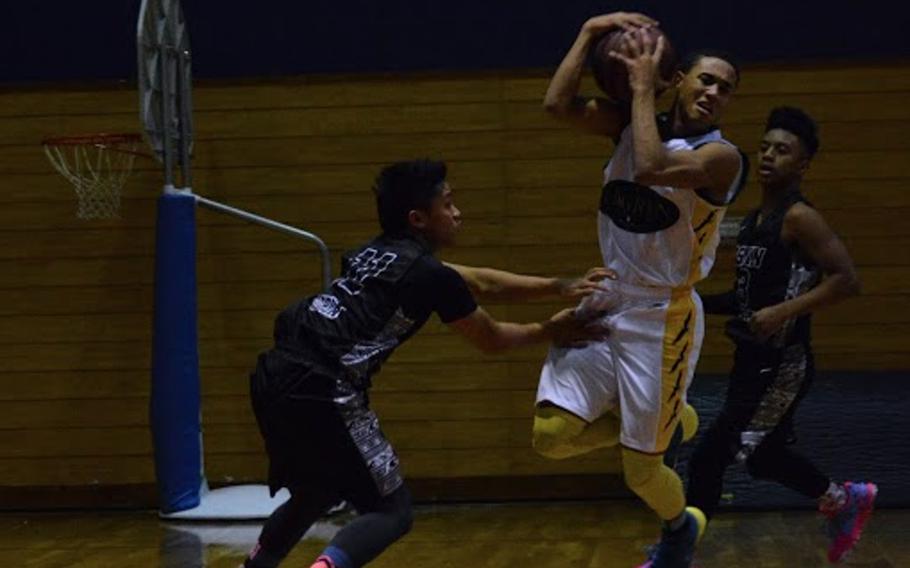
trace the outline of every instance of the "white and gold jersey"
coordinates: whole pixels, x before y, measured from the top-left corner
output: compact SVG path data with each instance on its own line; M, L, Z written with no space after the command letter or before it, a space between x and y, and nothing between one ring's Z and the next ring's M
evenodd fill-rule
M635 171L632 129L630 125L623 131L612 157L604 170L604 184L598 214L599 240L604 266L616 271L621 281L634 286L669 288L689 288L707 276L714 264L716 249L720 240L719 227L727 208L743 187L749 169L744 155L739 171L723 203L712 203L697 190L658 186L644 186L634 182ZM662 142L669 152L692 150L709 143L733 144L724 139L718 129L688 138L672 138Z

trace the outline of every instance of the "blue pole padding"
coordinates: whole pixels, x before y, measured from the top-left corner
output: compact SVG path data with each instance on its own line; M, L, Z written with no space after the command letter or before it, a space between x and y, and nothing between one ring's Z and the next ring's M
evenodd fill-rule
M193 508L200 504L200 491L203 481L202 458L200 387L197 324L196 271L195 198L191 195L163 194L158 201L156 232L155 289L150 414L160 511L166 514Z

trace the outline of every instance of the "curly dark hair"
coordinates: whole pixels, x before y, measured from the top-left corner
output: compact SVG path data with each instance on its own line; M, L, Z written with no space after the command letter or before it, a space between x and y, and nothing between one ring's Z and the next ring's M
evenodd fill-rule
M765 132L775 129L785 130L799 139L808 157L812 158L818 151L820 144L818 136L818 126L814 119L801 109L793 107L782 106L773 109L768 116Z

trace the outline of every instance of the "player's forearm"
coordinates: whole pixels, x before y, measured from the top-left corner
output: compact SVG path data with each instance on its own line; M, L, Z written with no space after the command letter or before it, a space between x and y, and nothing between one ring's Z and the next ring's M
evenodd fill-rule
M472 292L482 301L518 301L560 295L564 281L557 278L521 275L491 268L477 267L449 264L454 269L459 272L468 284Z
M648 183L653 175L663 170L667 157L667 153L661 141L656 120L655 91L651 89L636 89L633 94L632 111L633 146L636 181L642 183Z
M547 323L534 323L522 324L506 322L497 322L491 334L481 347L484 352L495 353L518 347L550 341L552 337Z
M480 269L486 284L487 290L486 297L495 300L501 300L518 301L559 295L561 288L561 280L556 278L520 275L493 269Z
M731 290L723 293L705 295L701 297L705 313L716 315L735 315L736 311L736 301L735 291Z
M814 312L821 308L835 304L859 293L860 287L859 281L855 274L843 273L829 275L820 284L809 291L793 299L783 302L777 306L788 319Z
M587 54L594 36L592 32L584 26L572 46L564 58L550 81L544 99L544 109L553 115L560 116L569 112L574 104L579 91L582 73L584 67Z

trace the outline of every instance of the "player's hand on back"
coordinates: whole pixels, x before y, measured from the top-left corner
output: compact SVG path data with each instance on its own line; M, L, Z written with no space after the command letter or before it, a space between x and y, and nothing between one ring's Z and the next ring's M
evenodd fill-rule
M597 267L589 269L585 276L574 279L565 279L560 282L560 296L570 299L580 299L598 291L604 291L608 289L602 284L602 280L609 279L614 280L618 277L615 271L602 267Z
M567 308L556 313L545 323L548 333L552 339L552 343L560 347L579 347L590 341L597 341L606 338L609 334L609 330L604 324L600 313L594 313L590 315L582 316L577 315L574 308Z

